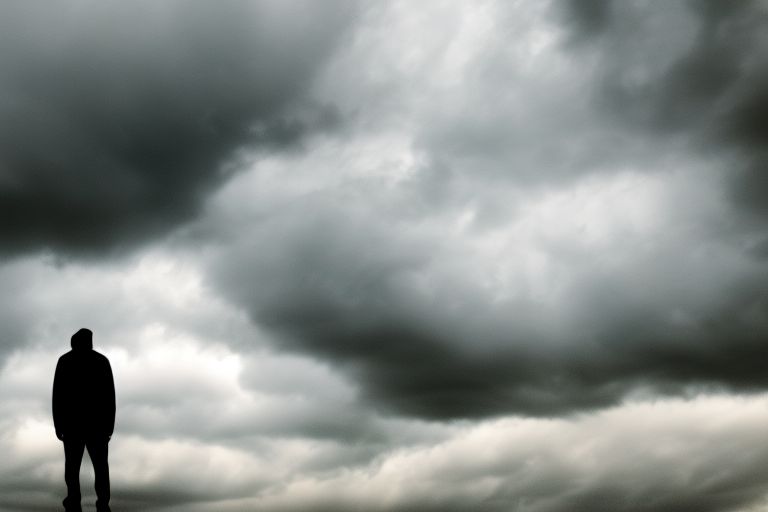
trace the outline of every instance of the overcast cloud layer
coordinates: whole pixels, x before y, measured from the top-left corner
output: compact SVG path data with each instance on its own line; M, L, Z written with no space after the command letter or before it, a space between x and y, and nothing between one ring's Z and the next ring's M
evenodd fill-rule
M10 456L0 463L0 510L48 510L63 498L63 456L49 417L50 384L57 357L80 326L93 328L96 347L111 359L118 390L117 431L110 450L115 510L193 511L643 511L756 512L768 505L768 452L761 441L766 423L768 312L768 130L768 5L755 1L368 2L250 1L246 2L6 2L0 8L0 443Z
M342 2L224 2L214 5L207 2L100 2L86 1L43 3L5 2L0 23L0 96L0 160L0 226L5 252L46 249L65 254L103 251L140 242L160 234L196 214L204 197L234 170L238 149L262 147L281 147L297 143L306 132L330 127L335 119L329 106L303 102L303 93L349 21L352 10Z

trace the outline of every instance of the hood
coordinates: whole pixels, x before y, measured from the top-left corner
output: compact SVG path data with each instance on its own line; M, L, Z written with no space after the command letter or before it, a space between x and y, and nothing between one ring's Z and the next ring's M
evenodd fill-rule
M92 341L92 332L88 329L82 328L75 333L71 338L71 346L73 350L92 350L93 346Z

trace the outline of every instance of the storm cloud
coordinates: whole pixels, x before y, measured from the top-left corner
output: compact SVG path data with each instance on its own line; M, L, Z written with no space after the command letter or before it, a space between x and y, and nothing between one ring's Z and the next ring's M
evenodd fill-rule
M527 28L532 18L546 24L562 18L564 11L543 9L515 20L505 8L489 9L486 40L504 37L538 53L505 53L506 45L476 43L474 56L452 67L450 51L442 63L415 77L415 108L407 92L400 108L382 119L396 127L418 119L410 167L389 182L364 170L335 189L317 183L308 169L323 168L322 160L293 159L288 164L296 176L296 188L272 187L274 172L255 167L252 177L224 192L218 202L238 204L238 189L272 189L272 198L256 193L249 231L213 264L214 281L260 325L277 334L279 349L311 354L338 367L362 388L366 399L385 411L431 419L469 418L510 414L557 415L613 405L634 394L687 393L700 389L762 390L768 382L761 364L768 327L768 289L759 249L765 226L744 220L744 204L734 201L735 184L744 180L742 164L760 160L758 144L745 155L735 155L735 144L746 145L753 135L734 131L725 120L743 119L742 106L753 98L752 80L760 69L745 68L748 77L726 75L708 88L688 66L700 61L701 72L714 74L733 51L756 68L764 52L748 11L711 10L699 4L673 3L662 7L628 3L579 14L602 18L549 29ZM747 24L736 42L726 29L723 42L709 32L740 21ZM634 71L646 77L641 89L617 90ZM359 66L352 48L337 66ZM719 96L735 96L731 110L715 105ZM560 79L571 79L578 88L560 88ZM423 103L424 90L435 90L430 103ZM716 156L706 142L715 141L722 154ZM446 87L449 76L465 78ZM572 33L589 29L589 39ZM508 86L524 96L504 94ZM430 44L420 57L431 59Z
M726 3L704 0L686 2L671 2L663 5L643 2L566 2L575 32L589 41L576 51L597 52L601 58L601 87L597 89L605 109L630 125L644 128L664 137L691 135L701 151L713 157L718 153L731 155L731 199L735 204L764 219L767 187L763 177L768 160L765 153L766 133L764 120L768 109L768 65L765 58L768 46L764 33L768 22L768 13L763 2L751 1Z
M0 446L9 456L0 462L1 510L49 508L63 497L63 459L50 419L50 385L56 361L76 330L86 325L94 331L94 346L112 361L118 398L117 428L110 449L115 509L182 511L498 511L755 512L766 507L768 454L762 440L766 417L768 313L765 128L768 14L764 2L608 0L295 2L255 2L4 3L0 12Z
M306 352L338 366L367 392L368 397L386 410L428 418L465 418L509 413L554 414L612 405L632 391L681 392L688 386L726 386L747 391L761 389L767 384L761 362L766 331L766 282L760 266L742 252L716 242L665 239L666 224L658 220L651 235L666 242L643 242L644 233L634 233L626 242L649 244L641 253L617 251L611 256L590 260L589 251L603 245L587 238L569 254L547 243L535 217L486 237L453 237L441 222L427 227L360 213L359 209L332 206L306 198L297 212L263 223L245 239L249 240L219 263L219 281L236 303L245 304L257 324L278 333L279 349ZM482 254L484 242L499 235L507 261ZM541 251L545 268L541 271L527 261ZM541 245L523 250L515 247L517 241ZM561 283L548 283L550 272L557 272ZM509 266L520 275L502 276ZM495 283L486 273L502 274ZM703 244L688 254L689 244Z
M160 235L196 214L207 194L237 168L238 149L277 148L298 144L306 133L331 127L338 121L331 106L309 103L303 96L313 75L337 42L353 12L344 2L253 2L227 1L213 5L203 2L75 2L44 3L4 2L0 16L0 127L0 233L3 253L48 249L60 254L96 253L134 245Z

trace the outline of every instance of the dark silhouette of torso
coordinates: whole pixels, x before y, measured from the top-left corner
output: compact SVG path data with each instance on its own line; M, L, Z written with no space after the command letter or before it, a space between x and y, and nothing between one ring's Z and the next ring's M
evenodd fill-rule
M111 435L114 429L115 407L115 396L112 372L108 359L101 354L89 348L75 348L60 357L55 374L53 393L53 414L56 431L64 435Z

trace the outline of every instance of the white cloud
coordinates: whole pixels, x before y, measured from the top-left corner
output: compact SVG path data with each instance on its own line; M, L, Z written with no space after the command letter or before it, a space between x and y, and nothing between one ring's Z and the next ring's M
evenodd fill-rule
M723 510L740 510L768 494L768 485L759 478L768 465L768 450L762 441L764 426L768 418L768 399L765 395L752 397L710 396L688 401L676 400L627 404L598 414L557 420L510 418L459 427L448 440L425 447L394 449L369 466L340 472L329 478L308 478L296 475L253 498L223 506L223 510L300 510L304 509L371 510L486 510L491 511L515 509L527 512L593 510L608 507L618 510L695 510L697 506L708 503ZM280 468L279 457L272 460Z

